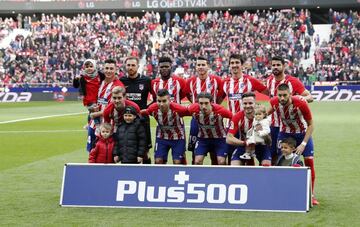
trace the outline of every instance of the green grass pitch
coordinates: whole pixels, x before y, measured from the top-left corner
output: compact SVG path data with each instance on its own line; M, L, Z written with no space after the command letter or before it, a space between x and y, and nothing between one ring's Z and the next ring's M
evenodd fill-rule
M142 226L146 225L161 226L266 226L360 226L360 170L359 166L360 156L360 102L332 102L312 103L311 108L314 116L315 128L314 132L316 176L316 195L321 204L307 213L240 212L233 211L168 210L154 209L116 209L94 208L60 208L59 201L64 163L73 162L87 162L87 154L85 150L86 132L83 128L86 121L86 114L81 114L38 119L30 119L37 117L85 112L80 102L67 102L63 103L49 102L35 102L33 103L0 103L0 226L121 226ZM13 121L28 118L26 121ZM151 126L156 126L153 120Z

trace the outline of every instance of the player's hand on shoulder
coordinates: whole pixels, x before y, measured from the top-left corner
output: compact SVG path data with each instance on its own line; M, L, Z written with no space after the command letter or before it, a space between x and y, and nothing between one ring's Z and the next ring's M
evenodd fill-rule
M298 155L302 155L302 153L303 153L305 149L305 145L301 144L296 148L295 153Z

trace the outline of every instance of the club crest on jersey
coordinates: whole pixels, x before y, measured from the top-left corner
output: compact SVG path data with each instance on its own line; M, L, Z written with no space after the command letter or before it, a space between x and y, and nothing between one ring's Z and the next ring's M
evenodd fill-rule
M139 90L143 90L144 89L144 85L143 84L139 84Z

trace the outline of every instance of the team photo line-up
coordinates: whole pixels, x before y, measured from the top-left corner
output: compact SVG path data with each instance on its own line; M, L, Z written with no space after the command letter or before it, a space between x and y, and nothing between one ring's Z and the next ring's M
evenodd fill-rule
M89 163L139 163L150 164L149 151L152 146L150 124L150 116L157 121L154 151L155 164L166 164L169 150L171 149L173 164L187 164L185 150L192 151L192 164L202 165L205 157L209 153L212 165L255 165L254 158L263 166L303 166L303 162L311 171L312 191L314 191L315 172L314 163L314 148L312 137L314 127L311 112L308 103L313 101L312 96L299 79L285 73L285 60L279 56L275 56L270 60L272 73L264 83L249 75L244 74L242 68L244 62L241 55L233 54L229 56L229 77L223 79L211 74L207 59L203 57L198 57L195 64L196 74L186 80L172 74L172 58L164 56L159 58L159 76L153 79L138 73L139 61L138 57L128 57L125 61L125 76L117 78L117 65L115 60L107 59L104 63L103 72L98 71L95 60L88 59L84 62L82 74L74 78L73 84L83 96L83 104L89 110L87 150L89 154ZM269 107L256 103L255 91L271 97ZM190 133L186 150L184 116L191 116ZM191 104L185 106L180 103L186 98ZM148 105L148 96L151 95L154 101ZM313 196L312 202L317 206L318 202ZM221 105L225 99L227 103L227 108ZM302 154L304 162L299 158Z

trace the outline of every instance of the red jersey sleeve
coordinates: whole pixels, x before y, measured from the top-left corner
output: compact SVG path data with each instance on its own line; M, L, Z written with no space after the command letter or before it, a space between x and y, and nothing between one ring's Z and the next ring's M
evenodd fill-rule
M229 133L233 135L237 134L237 133L239 130L239 123L243 114L243 112L239 112L235 114L232 118L230 122L230 124L228 132Z
M191 115L188 110L188 108L179 104L175 103L170 103L172 110L173 110L178 113L180 117L186 116L190 116Z
M177 79L179 82L181 89L180 95L180 99L181 99L185 98L187 93L188 93L187 84L185 80L185 79L178 77L177 78Z
M294 94L292 95L300 95L306 90L305 87L301 81L297 78L293 77L291 82L293 89L292 93Z
M214 104L213 106L214 106L216 113L220 114L223 118L226 118L231 119L232 117L232 112L223 107L224 106Z
M191 114L191 115L195 113L198 113L200 109L199 104L195 103L190 105L187 107L188 112Z
M216 80L218 85L217 90L217 97L222 98L224 97L223 82L223 81L220 77L216 76L214 76L215 80Z
M300 100L300 99L298 100L299 104L299 108L305 120L308 121L312 120L312 115L309 107L306 101Z
M272 108L275 110L275 106L279 104L278 98L276 97L272 97L274 98L270 99L270 101L269 101Z
M267 89L266 86L257 79L250 76L249 75L249 79L252 85L253 85L253 89L261 93L262 92Z
M114 108L114 104L112 103L110 103L104 110L103 114L104 122L109 123L111 122L111 116Z
M113 87L118 86L125 88L124 84L118 79L114 80L114 82Z
M185 89L187 93L186 92L186 96L187 96L189 101L192 102L193 102L191 93L191 84L193 80L193 77L191 77L186 80L186 84Z
M156 100L156 96L157 98L156 93L154 89L154 84L156 80L156 79L152 80L151 81L151 87L150 92L153 98L154 103Z
M154 112L158 110L158 104L156 103L151 104L146 110L146 113L149 115L153 115Z

